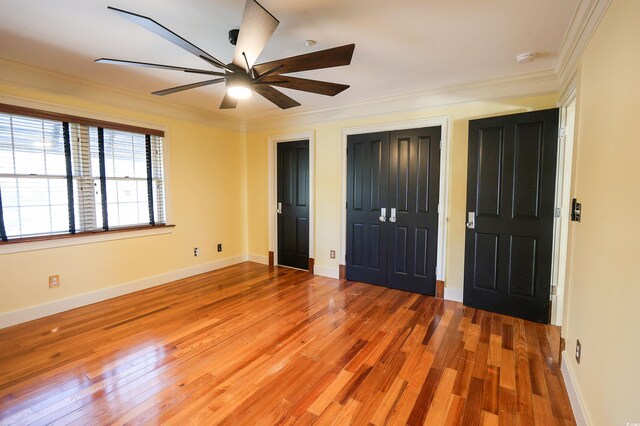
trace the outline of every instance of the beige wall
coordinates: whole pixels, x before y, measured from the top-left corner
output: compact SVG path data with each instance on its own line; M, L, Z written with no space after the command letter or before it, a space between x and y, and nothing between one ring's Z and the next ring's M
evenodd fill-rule
M640 2L636 0L614 0L583 55L579 75L577 106L578 110L576 157L573 194L582 202L582 222L571 225L570 278L567 287L563 333L566 339L568 367L574 377L588 415L593 425L624 425L628 422L640 422L640 308L640 275L638 271L640 256L640 233L637 214L640 209L640 79ZM577 338L582 344L582 363L577 364L573 356Z
M0 309L2 313L247 253L266 256L268 249L267 160L268 136L310 130L315 132L316 265L335 268L339 259L329 259L329 250L340 250L341 172L341 132L343 128L448 115L452 123L449 217L446 275L448 288L462 289L468 125L469 119L555 107L556 95L474 102L386 115L318 123L314 125L243 133L192 121L170 118L170 114L145 114L135 101L130 108L117 107L107 92L89 98L82 90L64 90L54 81L44 80L21 85L0 82L0 94L103 115L165 126L169 145L173 221L177 226L171 234L20 253L0 255ZM567 342L567 364L588 417L595 426L640 422L640 405L638 401L640 338L639 280L637 266L640 255L637 213L640 209L640 142L640 83L640 2L636 0L615 0L584 53L578 74L577 131L574 171L573 193L583 204L583 221L571 226L570 252L563 332ZM47 288L47 276L60 273L62 286L54 291ZM579 366L572 357L576 339L580 340L584 351ZM192 257L195 245L201 248L202 257ZM217 242L225 244L223 254L214 249Z
M10 64L4 80L0 78L0 98L14 98L34 108L66 108L102 118L138 122L165 127L169 146L173 221L177 226L171 234L12 254L0 255L0 312L8 312L157 275L249 253L266 256L268 249L267 180L267 142L269 136L303 130L314 130L316 140L315 158L316 176L316 265L337 269L338 259L329 259L329 250L340 250L340 162L341 132L343 128L448 115L452 122L450 214L446 275L447 287L458 290L462 288L468 119L548 108L555 106L555 95L467 103L364 118L325 122L303 127L245 133L220 128L206 123L200 115L192 120L176 118L160 104L151 105L142 100L73 79ZM54 291L47 288L47 276L61 274L62 287ZM224 243L224 253L214 252L216 242ZM192 249L198 246L202 256L194 258Z
M134 120L165 127L169 146L171 187L174 231L170 234L11 254L0 255L0 313L41 304L62 298L93 291L246 253L245 180L244 142L240 132L216 128L209 125L172 119L165 116L151 115L88 100L17 85L0 84L0 94L33 101L33 107L39 107L43 101L55 107L74 108L101 117L106 114L112 119ZM48 289L48 275L60 274L62 285L57 289ZM224 251L218 254L215 249L218 242L223 243ZM201 257L193 257L193 250L196 246L200 248ZM105 98L109 93L100 93Z
M463 281L467 159L468 123L470 119L556 107L556 95L545 95L536 97L473 102L387 115L339 121L324 122L309 126L252 132L247 135L248 226L249 252L265 256L268 251L268 211L267 156L269 136L311 130L315 132L315 185L316 224L315 263L320 266L337 268L340 259L329 259L330 250L340 251L341 173L341 138L343 128L444 116L450 116L452 124L449 214L445 279L447 287L461 290Z

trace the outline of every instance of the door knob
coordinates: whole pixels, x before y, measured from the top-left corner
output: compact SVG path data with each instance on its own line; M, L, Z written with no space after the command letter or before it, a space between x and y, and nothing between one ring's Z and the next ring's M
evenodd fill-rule
M381 208L380 212L381 212L379 219L380 222L386 222L387 218L386 217L386 208Z
M282 213L282 204L283 203L279 202L277 204L277 213L280 214Z
M470 229L475 229L475 212L468 212L468 220L466 224L467 228Z
M389 221L393 223L395 223L397 221L396 212L396 208L391 208L391 211Z

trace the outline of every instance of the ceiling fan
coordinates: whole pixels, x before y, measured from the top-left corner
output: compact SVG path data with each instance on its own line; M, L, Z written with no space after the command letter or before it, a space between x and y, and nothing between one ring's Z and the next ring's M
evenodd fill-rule
M250 97L254 91L282 109L287 109L301 104L274 88L276 86L330 96L334 96L350 87L347 85L282 75L290 73L341 66L350 64L355 44L351 44L260 64L254 64L280 22L255 0L247 0L240 28L229 32L230 42L236 46L232 62L227 64L219 60L154 20L148 17L109 6L109 9L197 56L220 71L206 70L151 63L105 58L96 59L96 62L101 63L179 71L196 74L212 76L216 78L153 92L154 95L162 96L191 89L225 82L226 92L219 109L232 109L237 106L238 100Z

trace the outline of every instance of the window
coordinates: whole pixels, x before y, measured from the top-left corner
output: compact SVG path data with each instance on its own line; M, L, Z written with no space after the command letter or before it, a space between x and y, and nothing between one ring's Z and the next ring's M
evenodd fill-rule
M120 227L165 224L162 131L102 122L38 111L0 105L0 237L2 241L35 236L104 231Z

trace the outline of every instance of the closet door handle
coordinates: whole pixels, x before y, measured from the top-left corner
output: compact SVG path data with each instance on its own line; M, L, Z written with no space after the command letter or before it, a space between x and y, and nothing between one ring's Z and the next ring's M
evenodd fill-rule
M391 211L389 221L393 223L395 223L397 221L396 212L396 208L391 208Z
M283 203L279 202L277 204L277 214L281 214L282 212L282 204Z
M386 217L386 208L381 208L380 211L381 215L379 217L379 221L382 222L386 222L387 218Z
M475 229L475 212L468 212L468 221L466 224L467 228L470 229Z

